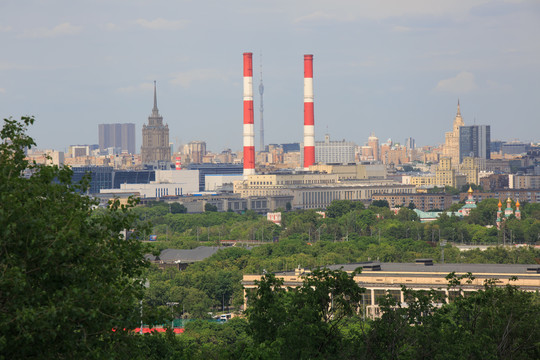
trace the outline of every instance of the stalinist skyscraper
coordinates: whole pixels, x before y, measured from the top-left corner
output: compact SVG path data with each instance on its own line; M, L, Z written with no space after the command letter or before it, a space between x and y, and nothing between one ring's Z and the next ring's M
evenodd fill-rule
M148 125L143 125L142 134L142 142L141 151L142 163L145 164L161 161L166 161L170 162L171 158L169 144L169 132L168 125L163 125L163 118L159 113L157 106L156 83L154 80L154 105L152 110L152 114L148 117Z
M445 144L443 148L443 157L450 158L452 162L452 166L458 166L460 162L459 139L460 141L460 127L465 126L462 117L461 117L459 100L458 99L457 109L457 113L453 123L453 127L452 131L445 133Z

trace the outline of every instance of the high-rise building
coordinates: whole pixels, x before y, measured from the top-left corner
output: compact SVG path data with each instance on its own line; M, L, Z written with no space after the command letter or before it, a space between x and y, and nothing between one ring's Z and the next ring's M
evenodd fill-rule
M135 154L136 145L135 142L135 124L131 123L116 123L112 124L98 124L99 140L99 146L100 150L105 150L109 148L119 148L123 152L127 152L131 154Z
M408 137L405 141L405 145L408 150L412 150L415 149L415 139L411 137Z
M459 128L465 125L464 124L460 111L460 105L458 99L457 109L457 113L453 123L453 130L445 133L445 144L443 148L443 157L452 159L452 163L456 166L460 163L459 138L460 133Z
M373 133L369 136L368 141L368 146L372 148L372 153L374 162L375 161L380 161L380 158L379 153L380 155L379 146L379 140Z
M329 135L327 134L324 141L319 141L315 142L315 162L325 164L346 164L355 162L355 149L356 145L352 142L344 141L346 140L338 141L331 141Z
M464 157L472 157L486 159L490 159L490 147L491 143L490 136L490 125L473 125L471 126L462 126L459 130L459 156L460 162L463 162Z
M187 156L188 155L191 163L199 163L197 164L203 163L203 158L206 154L206 142L202 141L193 141L189 143L188 144L187 148L188 152Z
M156 83L154 80L154 105L152 110L152 114L148 117L148 125L143 125L142 133L143 143L141 149L142 164L148 164L163 161L171 161L169 142L169 132L168 125L163 125L163 118L159 113L157 106Z

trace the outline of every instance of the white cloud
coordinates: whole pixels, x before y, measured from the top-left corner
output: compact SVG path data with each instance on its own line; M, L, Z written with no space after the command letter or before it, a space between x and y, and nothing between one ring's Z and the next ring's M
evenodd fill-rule
M4 94L5 92L6 94L6 89L4 88L0 88L0 93Z
M12 30L12 27L7 25L3 26L5 25L0 25L0 32L8 32Z
M172 74L172 78L169 82L174 85L179 85L187 89L194 82L200 81L215 80L227 80L228 78L224 73L215 69L196 69L186 72L181 72Z
M154 86L152 82L148 82L150 83L141 83L137 85L119 88L115 92L122 93L127 93L142 92L146 92L149 90L153 90L153 86Z
M185 20L180 20L172 21L161 18L158 18L154 20L139 19L134 21L139 25L145 28L156 30L176 30L184 28L189 22Z
M74 35L80 33L83 27L73 25L67 22L68 23L63 23L56 26L51 29L47 28L43 28L29 29L23 32L20 36L26 38L50 38L60 36L70 35Z
M474 74L464 71L459 73L459 74L452 78L440 80L437 85L435 89L438 91L457 93L466 93L475 90L477 87L475 80Z
M369 1L347 0L334 1L322 0L311 0L307 1L282 1L287 7L291 13L298 14L295 18L295 22L307 20L324 19L331 19L343 21L347 21L355 19L368 19L377 20L410 17L418 17L449 16L452 18L463 18L475 6L490 2L492 0L479 0L475 1L465 0L456 0L452 1L442 0L387 0ZM316 12L310 13L310 9L317 9Z

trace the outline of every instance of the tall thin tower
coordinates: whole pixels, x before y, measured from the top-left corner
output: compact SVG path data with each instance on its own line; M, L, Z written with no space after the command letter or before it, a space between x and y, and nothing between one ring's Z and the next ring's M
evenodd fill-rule
M264 88L262 74L262 55L261 53L260 66L260 82L259 86L260 102L260 147L259 151L264 151L265 149L264 134L264 130L263 109L263 98Z
M313 55L304 55L304 169L306 170L315 163L315 151L314 128L314 110L313 75Z
M243 174L245 179L249 175L255 174L255 162L254 139L254 121L253 98L253 86L252 63L252 53L243 53L243 101L244 105L243 110L243 145L244 155Z

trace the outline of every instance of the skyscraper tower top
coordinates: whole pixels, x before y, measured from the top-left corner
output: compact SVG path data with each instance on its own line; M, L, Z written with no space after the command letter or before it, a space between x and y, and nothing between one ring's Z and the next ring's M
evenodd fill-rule
M163 124L163 118L159 113L159 111L157 105L157 96L156 85L156 81L154 81L154 102L152 111L151 115L148 118L148 126L162 126Z
M463 126L464 126L464 122L462 118L460 110L460 106L459 99L458 100L457 107L457 111L456 116L454 120L453 126L454 132L459 132L459 128Z

